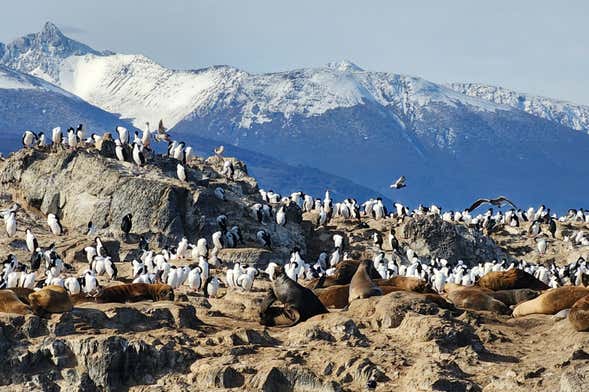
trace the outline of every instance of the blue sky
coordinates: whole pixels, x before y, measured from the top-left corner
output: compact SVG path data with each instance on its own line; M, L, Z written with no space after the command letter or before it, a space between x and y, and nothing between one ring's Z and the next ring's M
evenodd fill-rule
M480 2L476 1L291 1L233 1L221 0L189 1L103 0L95 2L64 0L57 2L30 0L3 4L3 21L0 25L0 42L7 42L21 35L39 30L46 20L53 21L68 35L98 49L107 49L124 53L142 53L166 66L174 68L200 68L217 64L227 64L252 72L280 71L299 67L320 66L332 61L347 59L368 70L387 71L420 76L437 82L474 81L503 86L522 91L589 104L589 24L585 21L589 14L589 2L509 1Z

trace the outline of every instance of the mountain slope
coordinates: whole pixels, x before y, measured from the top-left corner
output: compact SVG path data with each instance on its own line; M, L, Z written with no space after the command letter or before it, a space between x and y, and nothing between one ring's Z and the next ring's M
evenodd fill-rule
M0 65L0 151L6 153L20 146L22 134L25 129L47 132L55 126L70 127L83 122L89 131L99 131L112 130L118 124L131 125L118 117L88 103L76 96L60 88L33 76L22 73Z
M504 88L475 83L452 83L447 86L461 93L469 96L481 98L494 103L509 106L525 112L560 124L567 127L589 133L589 106L585 105L580 105L568 102L540 96L535 96L510 90Z
M177 71L166 69L144 56L113 54L65 43L63 48L43 49L57 45L63 35L55 33L34 34L37 44L21 47L11 43L1 61L26 71L34 66L28 59L35 59L41 66L44 78L104 109L119 113L141 127L147 120L153 124L161 117L182 138L200 137L219 141L269 156L293 166L315 167L327 173L350 179L358 184L392 196L387 184L403 173L409 178L409 187L393 194L406 202L442 202L446 207L462 208L474 198L505 193L523 204L546 202L560 208L583 204L589 186L578 180L589 174L583 159L589 152L589 136L573 129L584 129L585 113L582 108L524 98L537 103L516 105L509 94L498 94L506 99L489 98L483 89L440 85L417 77L381 72L368 72L349 62L331 63L324 67L258 75L223 66L194 71ZM60 37L43 42L42 37Z

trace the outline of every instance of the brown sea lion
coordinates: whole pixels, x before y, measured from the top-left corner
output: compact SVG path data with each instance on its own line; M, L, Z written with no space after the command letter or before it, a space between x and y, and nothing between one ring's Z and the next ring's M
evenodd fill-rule
M328 287L314 290L316 295L326 308L331 308L342 309L348 305L349 287L351 285L347 284L345 285L335 285Z
M371 270L373 265L371 261L366 260L361 262L352 278L349 288L348 302L358 299L362 299L382 295L382 291L371 279L368 272Z
M448 294L454 291L460 290L466 288L471 288L475 287L485 292L492 292L492 290L485 288L484 288L477 286L466 286L458 284L450 283L445 283L444 287L444 291Z
M101 303L116 302L114 303L136 302L146 300L158 301L167 300L174 301L174 292L172 287L166 284L130 283L132 284L124 284L107 287L102 288L95 297L96 302Z
M412 277L397 276L387 279L373 279L374 283L380 287L383 286L391 286L400 288L407 291L419 292L420 293L433 292L426 281L424 280Z
M494 291L503 290L528 288L534 290L546 290L550 287L530 274L520 269L510 269L505 271L489 272L479 279L476 285L480 287L487 288Z
M574 305L576 301L589 294L589 289L581 286L564 286L561 287L550 289L534 299L523 302L516 306L513 312L513 317L519 317L531 314L555 314L561 310L570 308Z
M29 300L28 295L35 291L33 289L23 288L10 288L9 290L13 291L16 294L20 301L28 305L29 305Z
M450 301L457 307L467 309L491 311L503 314L509 314L510 310L504 303L494 298L488 293L478 288L473 288L467 287L462 289L451 291L447 296Z
M294 325L309 318L319 314L328 313L328 311L311 289L305 287L290 279L285 273L283 268L278 267L276 270L276 277L266 297L262 302L259 313L260 319L260 324L268 326L287 326ZM279 308L271 306L278 300L284 305L281 313ZM285 322L290 319L291 323Z
M589 331L589 294L575 301L568 315L568 318L573 327L579 332L584 331Z
M323 288L332 286L349 284L358 267L360 262L353 260L346 260L339 263L336 267L334 274L325 278L321 281L317 278L304 286L308 288ZM372 279L379 279L380 277L379 273L373 269L368 273Z
M535 290L527 289L515 289L511 290L507 290L491 291L486 294L504 303L505 305L510 306L519 304L519 303L533 299L539 296L540 292Z
M0 313L11 313L23 315L32 313L30 306L26 304L19 300L18 296L11 290L0 290Z
M71 311L73 307L71 300L66 290L60 286L44 286L41 290L35 291L29 294L29 302L32 309L35 314L42 315L48 313L59 313Z

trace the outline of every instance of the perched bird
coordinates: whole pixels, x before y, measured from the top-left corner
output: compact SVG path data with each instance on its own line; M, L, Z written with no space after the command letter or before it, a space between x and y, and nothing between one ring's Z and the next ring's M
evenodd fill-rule
M125 239L128 240L128 237L130 232L132 228L132 215L133 214L129 213L122 218L121 225L121 229L122 231L125 235Z
M185 182L187 179L186 175L185 168L181 163L178 163L177 166L177 176L179 180Z
M47 222L50 228L51 232L55 235L59 236L63 234L63 229L61 224L59 220L55 214L50 213L47 217Z
M121 126L117 126L115 130L119 137L120 143L123 145L129 144L129 133L127 129L127 128Z
M14 211L9 213L7 217L5 219L5 223L7 235L10 237L14 236L16 234L17 226L16 215Z
M29 228L27 228L26 231L26 239L25 237L27 248L31 254L32 253L38 248L38 242L37 240Z
M164 126L163 121L163 119L160 119L158 126L157 132L156 132L154 137L156 141L161 142L163 141L168 142L171 140L169 135L168 133L168 129Z
M22 143L25 148L29 148L33 146L33 145L37 139L37 135L33 132L29 130L26 130L23 135L22 139Z
M115 139L115 154L118 160L121 161L129 161L129 151L124 147L119 139Z

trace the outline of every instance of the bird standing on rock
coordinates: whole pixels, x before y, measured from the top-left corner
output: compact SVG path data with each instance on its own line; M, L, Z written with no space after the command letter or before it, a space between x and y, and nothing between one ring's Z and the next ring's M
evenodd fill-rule
M132 228L132 215L133 214L129 213L122 218L121 227L121 229L125 235L125 241L129 240L128 239L129 234Z

